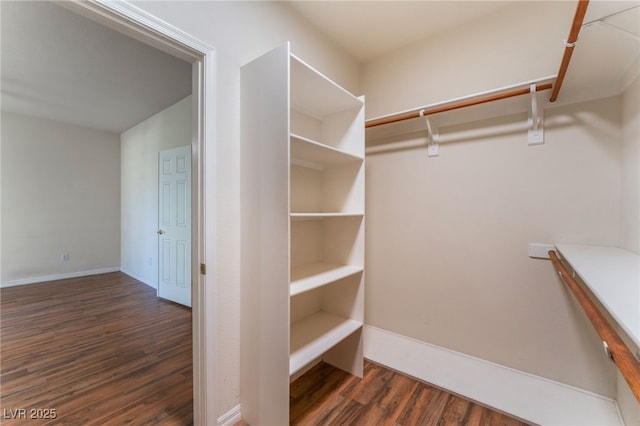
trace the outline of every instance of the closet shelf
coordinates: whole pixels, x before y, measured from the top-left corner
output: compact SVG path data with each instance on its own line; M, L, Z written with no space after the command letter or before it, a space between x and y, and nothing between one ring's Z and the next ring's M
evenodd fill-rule
M306 165L315 168L321 169L328 165L351 163L360 163L365 160L363 157L354 155L310 139L295 134L291 134L290 155L292 159L292 163L304 166Z
M361 108L363 104L362 101L292 54L290 55L291 91L291 106L295 109L320 119L332 114L355 108Z
M343 265L319 262L305 265L292 269L291 276L290 295L294 296L302 293L331 283L350 276L363 272L364 267L356 265Z
M358 217L364 217L364 213L360 212L347 212L325 213L313 213L311 212L307 213L291 213L290 217L292 221L307 220L320 220L328 218L335 218Z
M291 326L289 371L290 375L294 374L306 365L314 360L356 331L362 328L362 322L322 312L318 312L312 315L294 323Z
M581 245L557 244L557 248L565 260L582 280L612 317L633 341L635 345L640 346L640 256L629 251L614 247Z

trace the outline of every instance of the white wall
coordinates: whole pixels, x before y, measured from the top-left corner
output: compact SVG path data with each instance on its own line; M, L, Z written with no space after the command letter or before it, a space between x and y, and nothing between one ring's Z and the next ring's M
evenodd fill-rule
M35 281L82 272L120 268L120 148L118 135L2 111L2 199L2 245L1 278L3 285ZM69 253L69 261L62 262L62 253Z
M527 258L527 245L531 242L568 242L618 245L620 237L622 138L622 104L620 97L547 109L544 146L527 146L525 113L441 129L440 157L428 158L424 148L367 156L367 263L366 324L612 397L616 394L615 368L602 357L599 339L548 261ZM572 2L521 2L517 8L507 8L486 19L402 49L363 65L362 89L367 97L368 118L557 73L562 51L558 44L565 36L576 5Z
M208 265L209 270L215 270L217 285L217 319L218 323L217 372L217 409L221 415L239 404L240 302L240 150L240 66L288 40L292 42L292 49L295 54L355 94L360 94L358 89L359 71L358 65L337 47L319 34L284 2L137 2L133 4L208 43L216 49L216 114L217 164L209 165L217 180L217 265Z
M640 77L636 77L634 82L624 91L622 100L623 138L622 171L622 197L621 220L621 247L640 254L640 133Z
M568 26L575 10L575 3L570 1L555 2L517 1L485 18L467 23L461 27L424 39L363 64L361 86L367 98L367 118L372 118L518 83L556 74L563 52L562 40L567 36Z
M122 271L157 289L158 277L158 237L156 232L158 228L158 152L167 149L191 144L192 136L192 120L191 109L192 96L184 99L124 132L120 135L121 149L121 263Z
M547 111L544 146L527 147L525 126L511 133L515 121L525 123L525 114L441 129L440 157L428 158L424 149L367 156L367 263L366 322L370 325L612 397L616 383L607 361L601 356L599 339L547 261L527 258L527 245L531 242L562 242L616 244L618 236L619 192L621 150L619 122L620 102L615 98Z
M636 76L632 84L622 94L622 132L623 136L622 159L621 221L621 236L620 247L640 254L640 77ZM623 377L618 372L617 379L617 401L626 424L631 425L640 424L640 406ZM639 347L631 347L632 353L638 353ZM625 341L630 342L630 338Z

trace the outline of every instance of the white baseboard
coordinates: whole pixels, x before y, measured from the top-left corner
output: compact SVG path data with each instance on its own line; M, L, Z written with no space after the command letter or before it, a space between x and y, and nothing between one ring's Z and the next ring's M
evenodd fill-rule
M217 420L217 426L232 426L236 423L241 420L241 408L240 403L221 416Z
M122 268L121 271L122 272L139 281L157 290L158 287L157 284L158 283L154 283L139 275L127 270L124 268Z
M82 271L60 274L51 275L34 277L16 280L0 282L0 288L31 284L43 282L88 276L121 271L119 266L117 267L104 268L86 271Z
M584 390L497 364L420 341L372 326L364 326L364 356L372 361L467 398L532 423L544 425L623 425L616 401Z

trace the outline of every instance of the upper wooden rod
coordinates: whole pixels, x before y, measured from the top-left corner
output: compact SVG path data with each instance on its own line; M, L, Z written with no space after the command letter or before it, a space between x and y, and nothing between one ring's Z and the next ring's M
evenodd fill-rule
M622 340L616 331L607 320L589 297L585 291L568 272L553 250L549 250L548 254L556 270L572 292L591 322L602 341L606 343L612 358L638 401L640 402L640 363Z
M430 107L392 116L369 121L364 124L366 128L397 122L420 117L422 112L422 116L425 116L448 111L499 100L530 93L530 87L520 89L516 89L496 94L460 101L445 105ZM541 91L551 89L552 83L538 84L535 91Z
M569 65L571 57L583 23L589 3L589 0L579 0L576 9L568 38L566 40L564 53L556 79L552 93L550 98L550 102L554 102L556 101Z

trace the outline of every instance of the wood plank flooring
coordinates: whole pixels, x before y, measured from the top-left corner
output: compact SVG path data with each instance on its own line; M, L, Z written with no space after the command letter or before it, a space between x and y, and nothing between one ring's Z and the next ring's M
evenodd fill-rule
M125 424L144 425L188 425L193 423L192 394L192 343L191 310L176 304L158 299L155 290L121 272L0 289L0 422L4 425L35 425L44 424L77 425L116 425ZM47 410L55 410L55 419L32 419L31 414L41 417L52 412Z
M523 422L496 411L487 408L366 360L363 380L361 380L325 363L320 363L290 385L290 424L309 426L319 425L360 426L387 425L392 426L442 425L501 426L527 426ZM246 426L247 422L241 421L234 426Z

